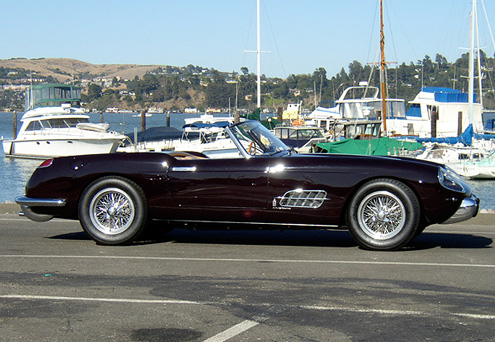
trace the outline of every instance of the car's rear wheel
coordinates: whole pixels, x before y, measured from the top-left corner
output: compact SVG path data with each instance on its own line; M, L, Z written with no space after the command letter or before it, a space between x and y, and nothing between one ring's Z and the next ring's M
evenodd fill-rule
M145 195L140 187L133 182L127 179L119 177L106 177L93 182L84 192L80 200L79 207L79 218L82 226L86 233L99 243L111 245L125 244L130 242L137 238L145 228L147 220L147 208Z
M356 193L352 199L347 211L347 223L351 234L360 246L368 249L381 250L395 250L405 245L415 234L420 221L420 208L418 199L412 190L404 184L396 180L390 179L377 179L364 184Z

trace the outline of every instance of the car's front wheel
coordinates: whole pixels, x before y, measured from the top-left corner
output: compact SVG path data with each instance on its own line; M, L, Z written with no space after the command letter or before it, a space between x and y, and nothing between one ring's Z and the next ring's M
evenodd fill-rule
M147 220L147 207L145 195L140 187L133 182L127 179L119 177L106 177L95 181L85 190L80 200L79 207L79 219L84 230L88 234L96 241L103 244L112 245L125 244L130 242L137 238L145 228Z
M351 234L360 246L368 249L381 250L395 250L405 245L415 234L420 221L420 209L419 202L414 192L404 184L396 180L390 179L377 179L364 184L356 193L352 199L347 211L347 223Z

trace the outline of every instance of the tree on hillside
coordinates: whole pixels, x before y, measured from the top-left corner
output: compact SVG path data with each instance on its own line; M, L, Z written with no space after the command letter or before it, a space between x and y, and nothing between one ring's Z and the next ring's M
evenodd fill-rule
M89 98L84 102L89 102L93 101L97 99L101 96L102 92L102 87L94 83L93 83L89 85L88 90L87 97Z
M215 82L208 85L206 89L206 103L208 107L223 108L227 108L229 104L229 98L232 99L235 99L235 85L224 83L219 82ZM231 99L231 103L233 102Z
M126 106L130 107L149 106L166 102L169 109L174 106L179 108L188 103L199 108L205 108L209 106L227 108L229 102L234 105L237 87L239 108L253 109L256 103L256 76L246 67L241 68L239 72L222 72L197 66L189 65L185 67L164 66L156 69L142 77L120 82L114 77L111 88L103 88L97 83L90 83L89 88L83 89L82 98L83 102L90 103L90 107ZM311 108L315 99L324 101L337 99L346 88L368 80L371 86L380 86L378 68L354 60L334 75L329 76L324 68L316 68L312 73L296 75L292 74L285 79L262 77L262 107L275 106L301 100L306 108ZM427 55L416 62L403 63L387 70L387 79L390 95L410 101L417 95L422 85L427 86L452 87L467 91L468 85L467 81L469 58L468 52L453 62L449 62L443 55L436 53L433 59ZM495 108L494 74L495 58L487 56L482 50L479 55L482 61L484 107ZM0 85L25 84L26 70L0 67ZM18 108L13 103L23 96L18 92L9 93L0 89L1 108ZM122 83L126 85L129 95L125 95L118 104L119 90ZM37 79L50 79L40 74L36 74ZM87 73L83 78L87 80L94 77ZM479 96L478 82L475 82L475 90ZM296 98L294 88L301 91ZM238 83L226 83L233 80Z
M446 58L440 54L436 54L435 62L436 62L439 69L443 69L448 67L448 62Z
M359 82L363 77L363 67L361 63L356 60L349 64L349 77L351 80Z

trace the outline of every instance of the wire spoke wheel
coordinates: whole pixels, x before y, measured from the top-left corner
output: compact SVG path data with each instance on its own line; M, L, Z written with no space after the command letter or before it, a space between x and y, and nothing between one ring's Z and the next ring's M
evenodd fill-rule
M103 233L111 235L119 234L128 229L128 227L132 224L136 210L133 202L129 195L120 189L116 188L108 188L102 190L95 195L92 200L89 207L91 220L95 227L97 229Z
M349 204L346 214L346 221L352 236L361 247L376 250L396 250L408 243L417 230L420 221L421 211L417 196L410 188L403 183L393 179L381 178L367 182L356 191Z
M363 199L358 208L358 220L363 229L366 234L375 239L388 239L398 234L402 229L405 223L405 215L406 211L404 205L397 196L387 191L378 191L370 194Z
M109 245L123 245L131 242L141 235L145 228L147 221L148 208L145 195L141 188L134 182L126 178L115 176L111 176L101 178L96 180L87 187L80 198L78 211L80 223L87 234L99 243Z

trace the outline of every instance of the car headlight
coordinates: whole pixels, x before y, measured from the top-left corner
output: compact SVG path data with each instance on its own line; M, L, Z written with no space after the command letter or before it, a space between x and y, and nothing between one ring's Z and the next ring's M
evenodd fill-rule
M439 167L438 178L441 185L450 190L463 193L466 192L463 181L460 175L453 170L447 166Z

